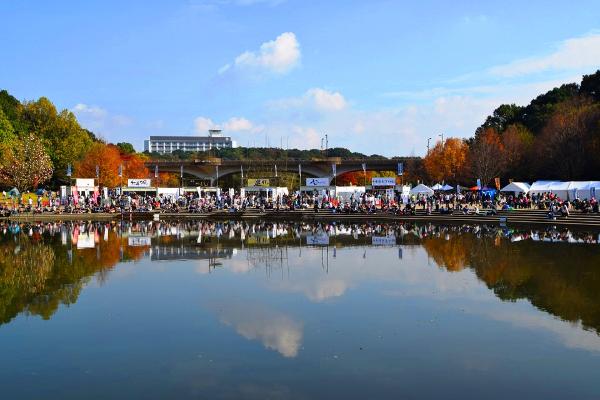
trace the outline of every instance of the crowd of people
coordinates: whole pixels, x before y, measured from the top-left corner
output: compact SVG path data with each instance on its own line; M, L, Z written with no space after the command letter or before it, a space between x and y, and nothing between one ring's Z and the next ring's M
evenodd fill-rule
M529 209L540 209L547 210L549 219L559 216L568 216L574 209L586 213L599 213L599 205L597 199L568 201L561 199L552 193L532 194L511 194L475 191L457 193L451 192L436 192L431 195L426 194L410 195L387 191L361 193L357 192L343 196L331 196L326 193L317 191L278 195L273 197L252 193L242 196L240 192L232 191L200 195L192 191L180 196L133 193L120 194L110 191L106 197L70 196L61 198L57 192L47 192L34 199L29 196L25 202L8 196L4 193L4 201L0 203L0 216L7 216L25 213L81 214L90 213L210 213L217 210L225 210L231 212L240 212L250 209L262 211L314 210L314 212L349 213L389 213L399 215L414 215L419 210L423 210L427 214L496 214L498 210Z

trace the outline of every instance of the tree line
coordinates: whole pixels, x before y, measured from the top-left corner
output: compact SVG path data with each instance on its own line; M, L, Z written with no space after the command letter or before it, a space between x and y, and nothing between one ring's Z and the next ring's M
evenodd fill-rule
M599 178L600 156L600 70L593 74L583 76L581 83L565 84L538 96L527 105L503 104L492 113L476 131L473 137L466 140L453 138L438 142L423 160L422 179L432 181L445 181L473 185L476 179L481 179L482 185L489 185L496 177L502 180L531 181L542 179L573 180L593 180Z
M49 99L42 97L35 101L19 101L5 90L1 90L0 98L0 187L15 187L22 192L45 185L57 188L60 184L69 184L74 177L89 178L97 178L101 185L116 186L120 179L145 177L149 174L144 165L145 156L135 153L132 145L128 143L109 144L81 126L72 112L68 110L59 111ZM72 171L71 177L67 176L67 170ZM122 169L122 177L118 175Z

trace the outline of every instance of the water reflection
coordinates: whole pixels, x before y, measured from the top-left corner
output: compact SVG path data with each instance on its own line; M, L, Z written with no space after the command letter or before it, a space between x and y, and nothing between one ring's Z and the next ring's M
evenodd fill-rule
M101 284L109 279L110 271L120 262L136 261L145 258L153 261L198 260L198 273L210 273L225 266L230 272L245 274L259 270L266 274L269 289L287 293L300 293L313 302L322 302L341 297L354 287L369 281L394 282L415 282L419 269L397 267L410 262L410 253L423 248L432 262L445 272L431 279L439 279L437 290L460 290L460 284L448 281L450 274L468 269L502 301L525 299L539 309L597 333L600 328L600 260L598 233L570 231L565 229L531 230L508 229L482 225L442 226L427 224L336 224L216 222L172 222L7 224L0 225L0 323L7 323L21 312L49 319L60 306L76 303L83 287L94 278ZM302 324L274 311L244 310L238 305L231 305L218 313L221 321L231 326L248 339L257 340L287 357L296 356L302 336ZM321 266L322 273L316 275L311 268L296 268L290 273L290 257L302 259L304 263ZM376 248L397 248L396 263L390 261L389 252L382 255ZM515 324L548 324L544 321L527 321L523 318L511 317ZM333 272L329 267L333 259L346 266ZM345 248L358 248L363 260L357 260L356 252L346 253ZM497 314L493 318L508 320L508 316Z

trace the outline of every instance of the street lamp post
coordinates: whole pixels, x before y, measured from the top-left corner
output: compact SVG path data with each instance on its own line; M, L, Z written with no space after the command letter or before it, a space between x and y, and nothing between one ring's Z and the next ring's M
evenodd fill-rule
M441 143L443 147L444 144L444 135L442 132L441 134L437 136L441 137Z
M429 155L430 149L430 140L433 138L429 137L427 140L427 155Z

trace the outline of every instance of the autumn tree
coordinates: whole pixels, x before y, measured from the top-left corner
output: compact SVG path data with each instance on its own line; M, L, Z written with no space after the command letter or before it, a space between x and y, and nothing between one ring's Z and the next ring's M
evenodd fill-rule
M584 99L577 99L561 104L550 118L541 135L537 138L536 145L543 157L537 157L538 172L542 175L566 180L583 178L591 173L586 169L586 163L590 162L593 157L598 157L594 151L598 143L598 133L600 129L600 105L591 103Z
M42 143L35 135L31 134L22 139L14 140L12 148L4 150L2 164L0 167L0 182L10 186L14 186L22 192L28 190L46 182L52 177L53 169L52 161L46 152Z
M528 168L526 164L528 159L531 155L530 153L534 139L533 134L524 126L520 124L513 124L508 126L501 136L502 145L504 149L503 153L503 164L505 173L510 174L509 178L515 178L515 174L520 179L529 178Z
M92 178L96 177L96 165L99 171L98 181L100 186L111 187L115 187L126 182L127 179L146 178L148 175L148 171L144 164L144 159L137 155L122 155L118 146L97 142L92 145L90 150L81 161L75 164L75 176L81 178ZM123 176L119 177L119 167L122 166Z
M426 156L423 160L426 172L432 180L439 182L443 180L448 180L455 182L462 179L464 176L468 158L468 146L462 139L456 138L449 138L442 142L437 142L433 149Z
M470 150L470 157L472 165L472 171L476 178L481 179L482 186L487 185L494 177L498 177L503 171L504 167L504 159L503 154L504 148L499 133L493 128L485 128L476 138Z

